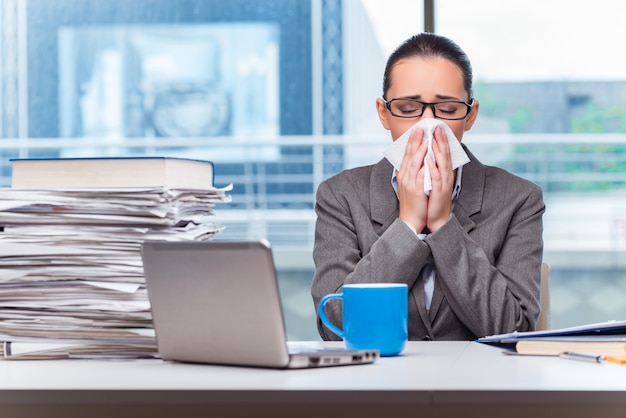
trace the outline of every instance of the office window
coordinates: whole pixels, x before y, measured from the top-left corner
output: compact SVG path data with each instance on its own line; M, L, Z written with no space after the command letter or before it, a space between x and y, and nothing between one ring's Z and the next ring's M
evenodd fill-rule
M82 26L62 26L58 28L59 112L59 137L71 138L107 137L114 138L152 137L156 138L197 137L209 138L219 136L248 137L252 135L275 136L279 134L279 55L279 25L275 23L218 23L190 24L142 24Z

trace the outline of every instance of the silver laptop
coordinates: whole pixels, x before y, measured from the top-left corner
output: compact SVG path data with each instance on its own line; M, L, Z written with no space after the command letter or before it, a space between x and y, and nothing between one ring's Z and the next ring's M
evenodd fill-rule
M341 347L335 348L303 346L296 350L287 343L282 307L272 252L267 240L239 241L213 240L201 242L144 242L141 251L145 276L159 353L164 360L231 365L283 368L302 368L373 363L379 356L378 350L351 350Z

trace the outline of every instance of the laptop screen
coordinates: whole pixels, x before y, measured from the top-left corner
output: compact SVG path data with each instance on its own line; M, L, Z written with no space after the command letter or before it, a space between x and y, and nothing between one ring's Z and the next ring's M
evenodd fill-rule
M266 241L225 241L213 240L200 242L145 242L142 246L142 259L159 352L164 359L194 362L266 366L280 367L288 362L286 335L278 285L271 248Z

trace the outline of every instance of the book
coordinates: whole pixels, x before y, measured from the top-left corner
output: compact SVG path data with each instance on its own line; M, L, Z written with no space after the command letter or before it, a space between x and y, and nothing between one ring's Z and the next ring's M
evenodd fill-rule
M515 351L520 354L535 355L559 355L565 352L587 353L598 355L626 355L626 335L570 335L568 336L561 336L521 339L515 343Z
M214 186L214 167L212 161L170 157L107 157L103 158L35 158L11 159L12 169L12 188L38 189L59 188L80 188L151 187L162 186L174 188L209 188Z

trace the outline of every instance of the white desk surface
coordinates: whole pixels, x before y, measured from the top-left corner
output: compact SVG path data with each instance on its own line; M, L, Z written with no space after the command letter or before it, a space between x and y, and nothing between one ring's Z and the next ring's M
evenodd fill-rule
M626 365L584 362L551 357L506 356L497 348L473 342L410 342L400 356L379 359L375 364L298 370L280 370L174 363L157 360L66 360L0 361L0 416L90 416L121 416L132 411L137 417L140 410L144 416L205 416L211 408L221 416L245 416L261 407L273 416L333 416L332 411L343 417L347 412L358 413L359 417L387 415L387 412L428 412L428 416L453 416L463 411L463 415L500 416L505 410L508 417L566 416L626 416ZM332 346L343 343L322 343Z

